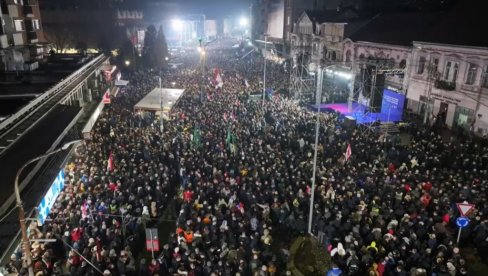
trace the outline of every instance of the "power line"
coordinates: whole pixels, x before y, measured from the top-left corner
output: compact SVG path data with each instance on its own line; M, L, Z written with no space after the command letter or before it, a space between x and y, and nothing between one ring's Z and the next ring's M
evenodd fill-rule
M16 206L10 210L5 216L0 219L0 223L2 223L14 210L18 207Z

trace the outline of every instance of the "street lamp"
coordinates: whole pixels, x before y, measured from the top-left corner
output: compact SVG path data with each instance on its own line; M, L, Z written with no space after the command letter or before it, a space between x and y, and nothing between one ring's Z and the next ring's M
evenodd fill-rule
M161 76L159 76L159 80L160 98L160 107L161 111L160 116L160 130L162 133L164 129L163 112L163 95L162 84L162 80Z
M183 25L184 25L182 20L178 19L173 19L171 23L174 30L177 31L181 31L183 29Z
M203 44L203 40L201 38L199 41L198 52L200 53L200 57L201 75L200 99L201 103L203 101L204 91L203 91L205 86L204 81L205 83L205 57L206 53L205 48L205 44Z
M318 143L320 124L320 111L321 97L323 82L323 73L327 72L329 68L335 65L330 65L323 70L319 65L317 69L317 75L316 102L317 106L316 121L315 138L315 142L313 162L312 185L311 190L310 205L309 210L308 233L312 235L312 224L314 203L314 199L316 176L317 159Z
M241 17L239 20L239 25L242 27L246 27L248 24L248 19L245 17Z
M268 35L266 34L264 34L265 40L265 44L264 53L263 58L264 56L264 61L263 78L263 88L262 103L264 109L265 98L266 82L266 74L267 56L267 39Z
M29 273L29 276L34 276L34 273L32 265L32 259L30 247L30 243L29 238L27 234L26 224L25 213L20 195L20 191L18 183L20 175L25 168L29 165L39 160L50 156L67 149L74 144L80 143L83 140L75 140L64 144L61 148L51 151L49 151L42 155L34 158L26 162L17 172L15 179L14 186L14 190L16 198L17 207L19 208L19 219L21 230L22 238L22 242L26 258L26 261Z
M125 60L125 65L128 66L130 65L130 61L129 60Z

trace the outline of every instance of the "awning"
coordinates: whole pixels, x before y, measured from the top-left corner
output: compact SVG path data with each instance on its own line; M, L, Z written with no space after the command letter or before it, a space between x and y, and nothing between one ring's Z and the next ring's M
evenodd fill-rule
M135 111L144 111L163 112L163 114L167 116L172 107L179 99L183 93L185 89L174 89L166 88L158 89L160 88L155 88L140 101L134 106ZM162 106L160 105L162 101Z
M129 81L125 80L116 80L115 83L116 86L128 86L126 85L130 82Z

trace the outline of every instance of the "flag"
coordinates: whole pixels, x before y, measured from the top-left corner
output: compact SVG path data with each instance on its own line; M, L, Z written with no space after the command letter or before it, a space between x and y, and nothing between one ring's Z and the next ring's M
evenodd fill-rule
M249 89L249 84L247 79L246 78L244 82L247 89L248 87Z
M345 155L345 162L347 162L350 158L350 157L352 154L351 148L350 144L348 144Z
M230 129L230 128L227 129L226 144L230 144L232 140L232 135Z
M103 98L102 100L104 104L109 104L111 103L110 94L110 89L109 89L104 93Z
M81 207L82 215L82 217L83 219L87 217L88 217L88 209L89 207L86 201L86 199Z
M107 169L108 171L112 172L114 169L114 164L112 152L110 152L108 160Z
M200 130L199 129L195 127L194 130L192 138L192 146L196 148L199 148L201 144Z

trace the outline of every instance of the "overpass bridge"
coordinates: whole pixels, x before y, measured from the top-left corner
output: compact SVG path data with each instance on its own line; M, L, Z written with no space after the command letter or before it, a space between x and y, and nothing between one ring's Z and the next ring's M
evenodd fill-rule
M15 207L14 180L18 169L29 160L57 147L68 140L80 139L80 132L77 128L77 122L84 113L90 112L90 103L101 98L104 90L108 86L104 84L101 69L104 65L108 64L109 58L103 55L98 55L79 69L33 100L17 112L0 123L0 217L6 217L0 223L0 262L11 253L19 234L18 211ZM20 177L19 185L26 213L34 214L36 207L54 179L65 161L68 153L62 152L47 159L43 159L28 167Z

